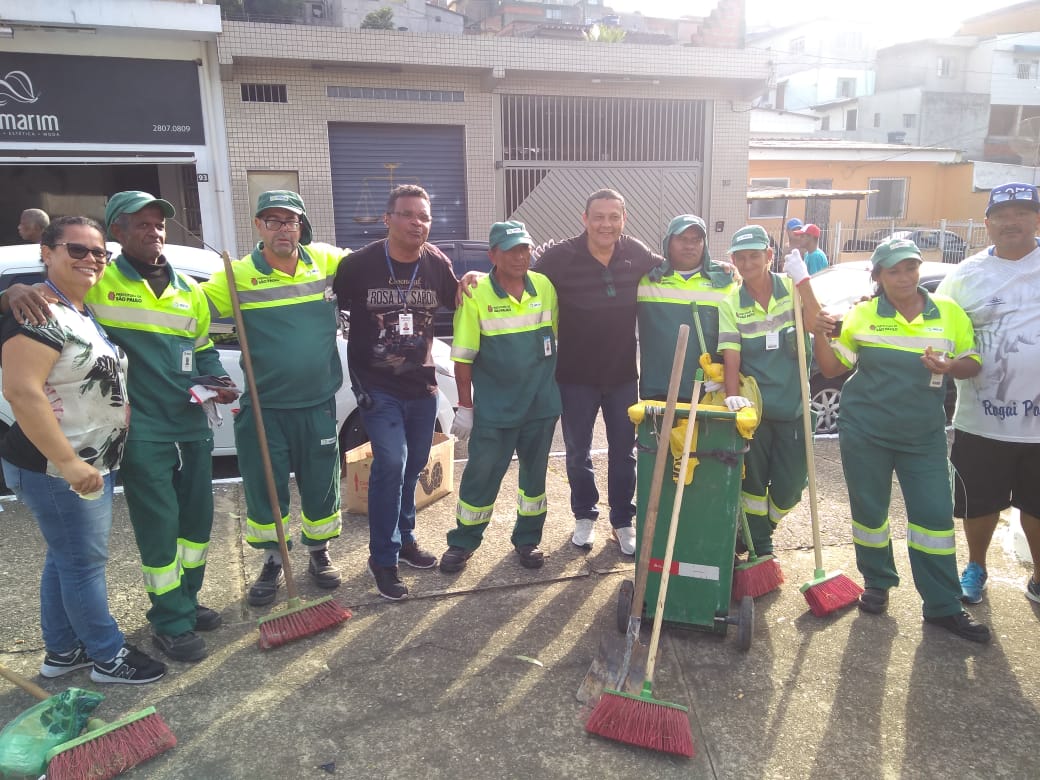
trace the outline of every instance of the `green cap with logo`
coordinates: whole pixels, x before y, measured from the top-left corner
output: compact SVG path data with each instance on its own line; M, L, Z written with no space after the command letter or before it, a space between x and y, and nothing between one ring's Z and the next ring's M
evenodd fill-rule
M730 254L742 250L764 250L769 248L769 238L767 232L762 226L756 225L748 225L739 229L733 236L731 240L731 244L728 250Z
M255 216L259 218L265 210L276 208L287 210L300 216L302 222L300 240L300 244L307 245L312 241L312 230L303 201L300 195L292 191L284 190L273 190L264 192L259 196Z
M921 252L915 243L911 240L898 238L890 238L877 245L871 257L872 266L874 270L889 268L910 257L921 261Z
M534 243L527 231L524 223L517 221L506 221L493 224L489 234L489 249L509 250L518 245L523 244L533 247Z
M125 191L114 194L109 200L105 210L105 223L108 237L114 239L111 229L114 222L123 214L133 214L152 204L158 206L166 218L173 218L176 213L174 206L168 201L158 198L144 191Z

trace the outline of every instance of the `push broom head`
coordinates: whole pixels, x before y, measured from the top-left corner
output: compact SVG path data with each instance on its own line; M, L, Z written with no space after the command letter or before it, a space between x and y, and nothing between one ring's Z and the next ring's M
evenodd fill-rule
M757 598L779 588L785 581L781 567L775 558L770 555L765 555L740 564L734 568L733 579L733 596L738 601L745 596Z
M51 780L107 780L157 756L175 746L177 739L153 707L149 707L55 747L48 754L47 777Z
M348 620L353 614L329 596L306 604L297 599L290 599L286 609L259 619L259 648L270 649L304 637L318 633Z
M586 731L612 740L657 751L693 758L694 747L687 707L653 699L649 683L645 683L642 691L638 696L608 689L604 690L586 723Z
M800 590L804 595L812 613L818 617L822 617L855 603L862 592L863 588L839 571L830 573L820 570L816 570L814 578L801 586Z

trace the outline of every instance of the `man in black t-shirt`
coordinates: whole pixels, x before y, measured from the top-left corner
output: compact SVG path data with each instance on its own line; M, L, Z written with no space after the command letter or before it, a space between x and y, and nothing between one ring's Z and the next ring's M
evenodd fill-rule
M627 416L628 407L637 402L636 333L636 304L639 279L665 260L638 240L623 234L626 212L622 194L606 188L590 194L582 217L586 231L546 249L534 269L546 275L557 289L559 304L559 354L556 374L563 404L562 425L575 528L571 543L591 550L599 497L590 452L596 416L602 410L608 438L608 497L613 535L625 555L635 554L634 507L635 478L634 429Z
M408 590L399 577L398 560L417 568L434 568L438 559L418 546L415 535L415 485L429 457L437 410L437 389L432 351L434 313L440 305L454 309L457 283L450 260L433 245L426 243L432 219L428 193L417 185L402 185L391 191L384 220L389 235L342 260L333 285L340 308L350 311L348 355L352 383L357 394L362 421L372 444L373 460L369 484L368 512L370 532L370 556L368 564L381 595L394 601L406 598Z

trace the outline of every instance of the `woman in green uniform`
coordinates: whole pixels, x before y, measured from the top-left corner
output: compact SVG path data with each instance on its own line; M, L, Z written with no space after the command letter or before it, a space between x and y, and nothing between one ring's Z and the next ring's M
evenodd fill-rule
M839 335L831 340L833 321L825 317L818 318L814 354L824 376L833 377L855 369L842 391L839 442L851 509L857 565L864 578L865 590L858 602L863 611L878 614L886 611L889 589L899 584L892 551L889 517L892 473L898 476L907 512L907 542L914 583L922 598L924 620L975 642L989 642L990 630L962 610L956 562L952 494L947 456L944 401L948 377L967 379L981 371L981 359L975 351L973 327L965 312L949 298L933 296L919 286L920 250L911 240L891 239L878 245L872 256L872 277L879 285L874 298L857 304L845 315Z

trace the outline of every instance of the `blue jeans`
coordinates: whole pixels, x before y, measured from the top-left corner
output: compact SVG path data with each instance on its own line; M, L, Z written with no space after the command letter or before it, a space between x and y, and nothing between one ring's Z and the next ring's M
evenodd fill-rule
M576 519L596 519L600 513L597 504L599 499L590 451L597 414L602 410L608 440L608 470L607 483L611 525L616 528L631 526L636 510L633 500L636 480L635 429L628 417L628 408L637 402L637 380L616 385L604 386L559 383L562 403L562 430L566 451L566 468L571 494L571 509Z
M41 629L47 651L66 654L83 644L91 658L104 661L114 658L124 644L124 638L109 610L105 572L112 520L113 474L105 476L104 494L97 500L86 500L79 497L65 480L37 472L25 470L3 460L4 478L16 496L33 514L48 545L41 580Z
M368 511L370 534L370 554L375 564L384 567L396 566L401 545L415 542L415 490L418 478L429 457L436 419L437 397L433 395L419 399L402 399L381 390L370 390L373 407L361 410L361 417L372 446L373 460L369 483Z

